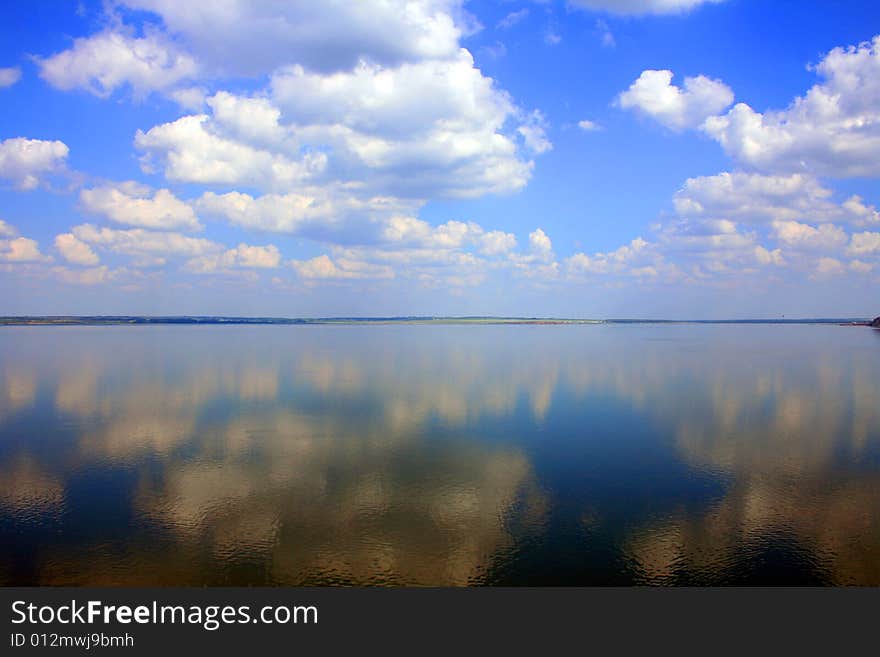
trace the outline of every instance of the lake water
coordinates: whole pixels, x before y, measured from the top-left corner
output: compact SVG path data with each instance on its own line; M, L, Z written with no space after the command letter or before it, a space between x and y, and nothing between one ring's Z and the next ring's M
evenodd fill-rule
M0 583L96 585L332 585L837 584L880 585L880 330L809 325L644 325L564 326L231 326L9 327L0 329Z

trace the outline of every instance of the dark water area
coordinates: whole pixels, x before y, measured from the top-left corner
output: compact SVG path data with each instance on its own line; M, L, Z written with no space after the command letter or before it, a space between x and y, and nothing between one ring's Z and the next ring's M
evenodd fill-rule
M0 584L143 585L880 585L880 330L823 325L632 325L290 326L148 326L4 327L0 332Z

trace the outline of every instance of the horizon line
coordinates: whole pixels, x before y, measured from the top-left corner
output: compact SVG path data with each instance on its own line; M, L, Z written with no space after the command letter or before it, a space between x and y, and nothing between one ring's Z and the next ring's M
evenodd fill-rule
M868 316L787 317L783 315L778 317L691 318L633 317L579 317L512 315L348 315L291 317L287 316L255 315L163 314L150 315L136 314L85 314L81 315L65 314L23 314L19 315L0 315L0 323L45 321L153 323L221 323L225 322L272 323L306 323L350 321L355 322L475 321L519 322L646 323L736 323L757 322L761 323L852 322L870 322L872 318Z

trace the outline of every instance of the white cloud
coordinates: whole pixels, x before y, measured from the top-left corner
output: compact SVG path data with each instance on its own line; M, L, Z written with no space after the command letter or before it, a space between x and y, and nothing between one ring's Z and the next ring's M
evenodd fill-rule
M649 261L640 259L651 251L651 244L639 237L611 252L599 252L589 256L584 253L577 253L565 260L564 264L567 272L572 275L590 274L605 274L656 275L656 267L650 267Z
M44 176L60 170L63 166L69 152L68 148L62 141L49 141L21 138L13 138L0 142L0 178L10 179L16 187L23 190L32 190L38 186Z
M314 280L381 278L393 278L393 271L388 267L345 259L341 259L335 262L326 255L321 255L306 261L291 261L291 265L302 278Z
M880 254L880 233L874 232L863 232L852 235L848 252L853 255Z
M72 48L37 61L40 67L40 76L53 86L62 90L83 89L99 97L107 97L120 87L128 83L136 97L142 97L153 91L167 90L182 81L197 76L198 66L190 56L179 50L167 39L158 33L150 33L139 39L120 32L106 31L89 37L76 39Z
M538 228L529 234L529 245L532 252L537 255L543 258L552 256L553 250L552 241L541 228Z
M494 129L513 112L513 106L506 95L495 90L491 79L485 77L475 68L470 53L462 49L452 58L441 60L429 60L388 68L362 62L352 70L328 75L310 72L301 66L287 67L274 74L271 81L273 98L288 118L302 125L327 124L342 124L353 130L378 136L392 137L430 130L441 121L453 119L461 121L473 129L486 125Z
M657 121L663 125L674 130L697 127L709 117L717 114L730 106L734 99L733 93L729 87L719 80L713 80L704 76L686 77L682 88L672 84L673 72L668 70L645 70L629 89L618 96L617 103L621 108L634 110Z
M704 4L723 2L725 0L568 0L569 4L575 7L621 15L676 14L686 12Z
M515 235L498 230L485 232L480 239L481 243L480 252L488 256L493 256L506 254L516 248L517 242Z
M817 274L821 276L830 276L839 275L844 272L843 264L837 259L830 257L822 257L817 261L816 268Z
M577 124L580 129L586 132L591 132L601 130L601 126L593 120L583 119Z
M16 237L11 239L0 239L0 261L11 262L32 262L45 260L45 256L40 253L38 244L35 240L23 237Z
M51 270L60 280L68 284L83 285L96 285L107 281L113 278L113 273L105 266L99 266L80 269L72 269L65 267L55 267Z
M815 222L844 222L859 226L880 223L875 207L865 205L860 197L854 195L842 203L834 202L832 190L825 187L814 177L806 174L770 175L742 172L724 172L719 174L688 179L673 199L678 216L694 218L722 218L756 224L777 220L793 221L804 220Z
M299 160L258 148L217 134L214 126L207 115L192 115L154 127L145 133L139 130L135 137L135 145L146 154L141 162L144 169L150 172L157 158L163 165L165 176L174 181L214 184L245 184L263 188L290 187L320 172L326 164L326 158L322 153L306 154Z
M0 89L12 86L21 79L21 70L16 67L8 67L6 68L0 68Z
M546 134L548 123L543 114L538 110L534 110L525 119L524 123L519 126L517 130L522 137L526 148L532 152L538 154L544 153L552 150L553 146Z
M493 80L481 74L468 50L460 49L453 58L405 64L393 69L362 63L351 71L327 75L312 74L299 66L289 67L272 76L272 97L285 119L296 126L295 133L300 145L330 153L328 170L343 180L361 180L386 193L414 197L451 196L476 196L491 192L512 192L526 185L533 163L519 159L514 141L502 131L506 122L520 114L506 93L497 89ZM524 122L535 146L546 149L547 143L531 113Z
M500 29L508 29L523 21L529 14L529 8L522 8L522 9L511 12L497 22L497 27Z
M767 265L771 264L780 266L785 264L781 249L778 248L771 251L761 245L755 247L754 255L759 264L763 265Z
M850 270L854 271L860 274L867 274L871 272L875 269L876 265L859 260L854 260L849 263Z
M0 237L11 237L17 235L17 230L12 226L0 218Z
M743 103L737 104L725 115L707 119L704 130L717 140L728 154L744 164L770 172L805 172L833 177L864 176L880 176L880 95L880 35L855 47L833 49L814 69L824 80L799 97L786 109L760 113Z
M172 90L168 92L168 96L178 104L183 109L190 112L199 112L203 111L207 103L208 92L205 88L197 86L191 86Z
M841 227L830 224L823 224L816 227L806 224L793 221L773 221L772 226L775 237L781 242L787 246L804 249L812 249L832 251L844 246L848 241L847 234Z
M549 46L555 46L562 42L562 37L554 27L550 25L546 30L544 34L544 42Z
M212 114L192 115L137 133L134 144L145 154L141 162L148 172L160 165L171 180L222 185L248 185L263 190L282 192L309 185L345 185L362 197L389 196L423 199L439 197L467 197L516 191L529 180L533 163L520 157L515 140L504 132L505 124L520 117L525 145L534 152L549 150L540 113L526 114L475 67L472 56L463 48L450 59L404 64L392 70L363 62L351 71L328 74L313 73L300 66L287 67L273 75L269 97L243 97L221 92L207 100Z
M90 266L98 264L99 258L89 245L79 239L71 233L64 233L56 236L55 241L56 248L61 254L64 259L71 263L79 265Z
M359 198L345 189L328 185L324 187L303 187L299 193L281 194L268 194L256 197L240 192L221 194L206 192L194 204L202 216L222 219L242 228L264 231L296 234L315 239L341 242L375 241L383 229L388 218L413 212L419 204L406 203L392 197Z
M277 268L281 262L281 255L277 247L273 245L259 246L254 246L243 243L236 247L215 255L208 255L190 260L186 265L187 269L199 273L208 273L239 268Z
M134 9L148 10L160 15L168 31L187 45L193 54L209 68L219 74L252 76L268 73L282 65L299 62L313 70L328 72L350 69L363 59L385 66L393 66L422 59L448 57L456 51L460 37L474 28L473 20L461 9L461 0L332 0L320 2L309 0L293 0L286 2L254 2L250 0L226 0L221 3L182 3L175 0L122 0L122 4Z
M873 206L865 205L861 197L854 195L847 199L841 206L853 217L852 222L857 225L865 225L880 224L880 212Z
M121 230L103 227L100 228L90 224L83 224L74 227L71 232L79 240L98 248L112 252L137 257L139 264L162 264L170 257L194 257L218 253L223 250L223 246L210 240L187 236L176 232L144 230L139 228Z
M480 226L473 222L450 221L435 227L422 220L410 216L396 215L388 218L383 222L383 228L380 234L381 241L396 247L404 246L414 250L425 250L436 253L463 249L472 246L487 256L503 255L516 247L516 239L513 234L500 231L486 231Z
M91 213L105 216L119 223L147 228L197 230L201 228L193 210L189 205L178 199L167 189L161 189L151 194L150 188L135 182L128 182L108 185L80 191L80 201L85 210Z

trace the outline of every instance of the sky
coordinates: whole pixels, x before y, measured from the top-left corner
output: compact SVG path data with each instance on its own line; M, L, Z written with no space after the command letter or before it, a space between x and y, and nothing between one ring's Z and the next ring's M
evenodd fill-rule
M0 314L95 314L279 316L489 315L612 318L872 317L880 313L880 10L875 0L472 0L222 0L206 3L154 0L56 1L6 0L0 8Z

